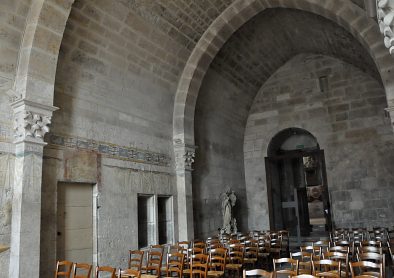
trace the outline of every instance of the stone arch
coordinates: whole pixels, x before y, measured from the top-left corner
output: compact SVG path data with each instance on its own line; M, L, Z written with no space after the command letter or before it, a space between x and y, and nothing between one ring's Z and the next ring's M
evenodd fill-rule
M289 127L284 129L283 129L275 134L271 139L268 145L267 150L267 156L274 156L277 150L279 150L286 142L289 138L298 136L301 139L305 139L309 140L307 148L309 146L311 147L320 148L319 144L317 139L312 133L305 129L296 127Z
M17 69L13 87L10 93L12 100L24 99L48 106L52 106L53 102L55 78L58 56L63 35L65 28L74 0L66 0L62 1L50 0L38 0L32 2L28 15L19 53Z
M175 99L173 119L173 139L175 145L182 144L189 146L194 146L194 112L200 87L205 74L214 58L224 44L235 31L254 16L267 8L293 8L317 14L333 21L347 30L368 50L376 65L385 88L389 107L394 106L394 80L391 76L394 65L380 35L378 26L372 19L368 18L363 10L349 1L344 2L339 0L329 1L298 0L286 1L274 0L270 1L254 0L247 1L237 0L222 13L211 25L201 38L190 56L179 81Z

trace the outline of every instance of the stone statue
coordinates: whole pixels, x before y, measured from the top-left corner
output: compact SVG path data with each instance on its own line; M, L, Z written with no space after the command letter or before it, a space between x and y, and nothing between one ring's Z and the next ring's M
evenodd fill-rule
M223 219L223 225L221 229L221 233L227 233L229 234L237 231L236 222L235 218L234 218L232 213L232 209L235 205L236 201L236 196L233 190L228 189L226 192L221 194L221 203Z

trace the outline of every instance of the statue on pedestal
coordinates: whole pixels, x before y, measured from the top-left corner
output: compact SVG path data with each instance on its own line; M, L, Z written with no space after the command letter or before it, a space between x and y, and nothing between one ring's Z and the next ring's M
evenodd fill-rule
M230 189L229 188L226 192L221 194L221 203L223 219L223 225L220 231L221 234L225 233L229 234L238 232L237 231L237 227L236 220L233 216L232 208L235 206L236 201L236 197L235 192Z

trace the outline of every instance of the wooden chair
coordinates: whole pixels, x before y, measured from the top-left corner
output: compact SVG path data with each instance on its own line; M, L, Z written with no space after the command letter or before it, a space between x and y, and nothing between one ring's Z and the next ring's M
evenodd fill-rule
M72 278L89 278L91 277L92 265L83 263L76 263L75 262L74 267Z
M307 252L292 252L294 253L290 253L290 258L295 259L299 261L298 270L298 274L311 274L312 272L312 254Z
M288 258L281 258L277 259L273 259L273 277L277 277L279 273L280 274L284 274L286 275L293 276L298 275L299 263L299 261L294 259Z
M350 264L350 268L351 274L353 278L376 277L383 278L383 267L381 263L379 264L367 261L362 261L358 262L351 262ZM373 268L376 271L372 271Z
M349 273L348 262L349 264L349 258L348 254L339 252L325 252L323 255L323 259L325 259L337 261L341 263L341 274L340 272L341 277L348 277Z
M55 277L63 277L70 278L71 272L72 272L73 262L65 260L63 261L57 261L55 275Z
M112 267L106 266L97 266L95 272L95 278L99 278L102 277L101 274L105 275L105 277L112 278L116 278L116 269ZM110 277L107 276L110 275Z
M341 263L336 261L325 259L321 260L313 261L312 262L313 275L319 277L331 277L340 278L341 268Z
M134 269L138 271L141 271L144 254L144 251L136 250L129 250L129 254L128 269Z
M141 278L155 278L160 277L162 260L163 256L163 247L159 245L152 245L148 253L148 258L147 265L143 268L145 273L141 274Z
M232 244L229 246L228 257L228 263L226 263L226 269L229 271L235 271L237 272L237 276L239 277L240 271L242 268L243 264L244 252L244 248L242 244L236 243L237 244Z
M375 263L382 264L383 273L383 277L385 277L385 254L371 253L361 253L357 254L357 260L360 261L369 261Z
M208 268L208 259L209 261L208 255L204 254L197 254L193 255L191 263L191 270L190 277L194 277L197 276L200 278L207 278Z
M243 278L245 278L251 276L259 276L265 278L272 278L272 273L262 269L255 269L251 270L243 270Z
M122 270L120 268L117 277L120 278L140 278L141 274L141 271L134 269L126 269Z
M183 276L183 272L184 260L185 255L182 253L176 252L178 253L171 253L167 254L166 272L166 276L169 277L177 277L181 278ZM176 276L172 275L176 273Z
M210 277L219 277L224 276L226 265L227 253L227 249L223 248L218 248L214 249L211 249L209 253L209 263L207 276Z
M253 239L251 239L244 242L244 255L243 264L245 267L249 265L252 265L252 269L253 267L254 269L258 259L258 241Z

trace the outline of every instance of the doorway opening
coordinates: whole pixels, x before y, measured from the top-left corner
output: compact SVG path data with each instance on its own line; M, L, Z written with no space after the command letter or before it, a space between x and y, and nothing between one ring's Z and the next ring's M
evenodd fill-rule
M324 151L320 147L315 137L307 131L299 128L289 128L281 131L272 138L268 148L268 155L265 159L270 221L271 229L279 230L284 229L288 230L291 235L297 235L298 241L302 237L316 236L319 237L325 237L331 228L331 222L330 203L327 185Z

